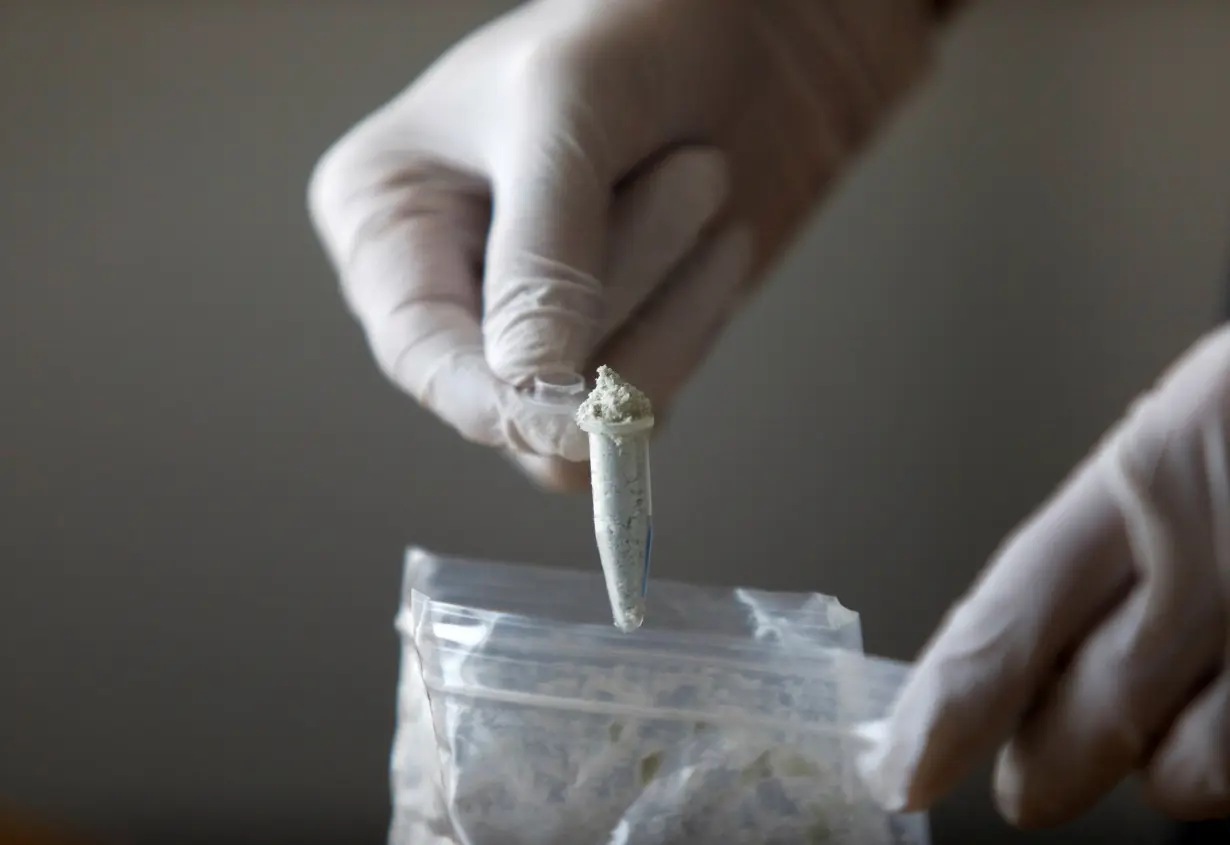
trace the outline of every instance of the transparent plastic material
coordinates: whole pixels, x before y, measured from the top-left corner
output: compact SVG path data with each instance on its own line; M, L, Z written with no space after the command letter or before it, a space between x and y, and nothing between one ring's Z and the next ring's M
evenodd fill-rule
M596 540L615 625L622 631L629 632L640 628L644 621L652 544L652 497L649 452L653 417L623 424L595 423L583 427L589 435L593 513Z
M588 433L595 536L614 623L623 632L639 629L644 619L652 543L652 498L649 453L654 417L621 423L594 421L580 426ZM538 375L524 396L546 413L573 415L586 396L586 383L580 375L571 372L559 371Z
M925 815L886 815L871 802L855 773L852 725L884 715L908 667L862 654L859 617L828 596L689 586L660 580L649 598L646 624L632 636L613 629L599 573L500 564L439 556L421 549L408 551L403 603L397 622L403 643L397 730L392 760L394 812L391 845L596 845L772 844L930 845Z
M584 378L574 373L563 371L545 373L535 377L533 384L527 394L527 398L552 412L572 415L585 397L586 391Z

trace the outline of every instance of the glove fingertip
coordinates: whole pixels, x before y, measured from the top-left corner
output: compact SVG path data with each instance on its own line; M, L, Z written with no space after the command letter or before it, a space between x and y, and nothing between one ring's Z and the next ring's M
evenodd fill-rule
M852 733L858 746L855 757L855 766L860 778L872 797L886 812L899 813L911 810L908 791L908 783L894 749L892 738L892 727L887 719L858 724L853 728Z
M408 378L400 378L396 367L392 368L396 382L417 398L421 405L451 426L465 439L476 444L517 452L576 461L585 460L588 455L588 439L573 419L574 408L564 405L556 407L533 401L529 396L496 376L489 368L481 349L459 351L442 357L431 370L429 375L413 384Z

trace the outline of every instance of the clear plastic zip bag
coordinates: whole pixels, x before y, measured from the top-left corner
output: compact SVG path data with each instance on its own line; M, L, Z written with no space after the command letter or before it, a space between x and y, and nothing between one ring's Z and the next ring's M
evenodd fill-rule
M394 806L390 845L752 845L928 845L927 819L923 815L889 816L872 804L855 773L853 724L883 716L906 672L906 665L863 655L858 617L831 597L653 582L643 629L628 635L613 628L601 574L449 558L415 548L408 551L402 607L397 622L403 644L392 774Z

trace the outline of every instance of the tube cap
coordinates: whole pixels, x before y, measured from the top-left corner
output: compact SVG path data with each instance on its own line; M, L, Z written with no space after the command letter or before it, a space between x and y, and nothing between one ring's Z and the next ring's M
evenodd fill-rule
M574 415L577 409L586 397L586 383L583 377L576 373L565 371L555 371L541 374L535 377L532 385L524 390L526 400L548 413L554 413Z

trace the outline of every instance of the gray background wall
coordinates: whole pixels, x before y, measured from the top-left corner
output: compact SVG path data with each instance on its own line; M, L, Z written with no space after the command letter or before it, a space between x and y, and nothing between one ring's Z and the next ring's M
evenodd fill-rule
M316 156L354 120L398 90L451 41L510 2L0 2L0 771L0 797L111 832L152 832L164 823L268 837L334 830L362 841L383 835L397 651L392 626L405 542L500 558L594 565L586 502L534 494L502 459L463 443L382 382L343 306L304 213L304 184ZM871 649L907 659L1008 528L1045 494L1137 390L1217 317L1230 240L1230 6L1219 2L1002 2L976 11L948 43L941 73L836 198L689 388L654 456L659 575L826 591L862 611ZM1124 798L1075 830L1115 832L1115 842L1150 841L1158 825ZM981 779L936 814L941 834L991 818ZM723 400L737 389L748 399L731 410Z

